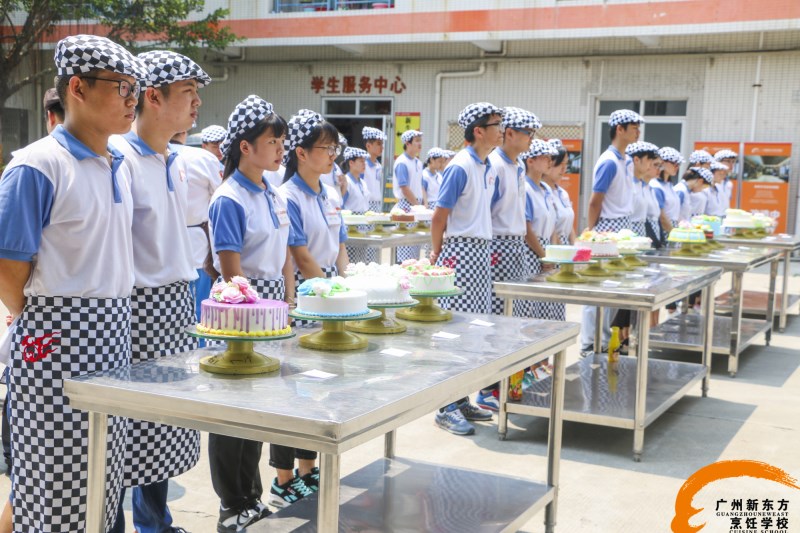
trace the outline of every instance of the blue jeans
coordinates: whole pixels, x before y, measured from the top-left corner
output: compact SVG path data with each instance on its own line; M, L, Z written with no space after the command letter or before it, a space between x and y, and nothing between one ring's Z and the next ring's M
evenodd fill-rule
M198 322L200 321L201 307L202 300L207 299L209 296L213 281L209 275L202 269L197 269L198 279L190 282L190 290L194 298L196 313L196 317ZM205 347L205 339L199 339L199 347Z
M171 526L173 521L167 505L168 480L148 485L134 488L132 495L132 505L134 526L138 533L170 533L174 530ZM123 511L124 489L121 494L117 517L114 525L108 533L125 533L125 524Z

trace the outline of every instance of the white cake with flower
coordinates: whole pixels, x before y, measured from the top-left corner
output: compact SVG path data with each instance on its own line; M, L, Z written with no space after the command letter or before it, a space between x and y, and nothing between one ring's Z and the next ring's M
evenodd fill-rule
M616 235L618 249L622 252L627 252L625 253L649 250L652 246L652 240L648 237L644 236L640 236L631 230L627 229L621 229Z
M368 219L366 215L355 214L350 210L341 210L340 213L342 217L343 221L345 225L362 225L368 223Z
M260 298L247 279L240 276L233 276L229 282L218 282L212 287L209 298L202 301L200 321L197 327L198 332L210 335L241 337L258 337L284 335L290 333L288 306L285 302Z
M455 273L454 269L447 267L432 265L428 259L424 259L418 260L410 259L403 262L400 266L409 272L412 293L444 293L453 291L455 288Z
M616 234L611 232L606 232L584 231L576 240L575 245L581 248L587 248L591 250L591 256L600 258L607 257L617 257L619 253Z
M409 292L411 285L408 271L399 265L383 265L372 262L368 264L361 262L349 264L345 271L345 285L351 289L366 292L368 304L373 305L399 304L413 302Z
M325 317L346 317L362 315L369 312L367 304L367 292L360 290L351 290L346 284L344 278L338 276L329 279L325 278L313 278L305 281L296 289L297 301L297 312L306 315Z
M389 222L391 219L391 215L387 213L376 212L371 210L365 212L364 215L369 223L382 222Z
M416 222L427 222L431 221L434 211L422 205L415 205L410 207L410 213L414 215Z

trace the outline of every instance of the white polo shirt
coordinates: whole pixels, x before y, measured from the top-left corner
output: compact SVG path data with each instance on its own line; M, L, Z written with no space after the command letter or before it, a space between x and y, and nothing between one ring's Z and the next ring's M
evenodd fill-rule
M338 176L343 175L342 169L335 162L332 170L330 173L321 175L320 178L323 184L331 188L333 190L329 193L329 197L333 203L337 208L341 209L343 205L343 201L339 186Z
M641 222L645 221L648 215L648 203L647 196L649 193L647 186L643 181L635 178L631 178L631 186L632 210L630 216L631 222Z
M399 200L405 198L400 188L402 186L406 186L410 187L412 193L419 203L422 199L422 172L423 168L422 163L418 158L410 158L405 151L394 161L393 176L393 193L395 198Z
M610 147L600 156L594 168L592 192L605 193L599 218L608 219L613 219L630 216L633 210L633 200L630 176L627 170L627 162L629 158L625 155L620 154L614 146Z
M516 161L509 158L499 146L488 157L497 180L496 191L492 200L491 214L492 218L492 235L505 236L513 235L524 236L526 232L525 209L525 184L523 168Z
M545 184L538 185L530 178L526 176L525 182L526 190L526 221L531 223L532 231L540 238L550 239L555 231L557 214L555 209L553 197L548 188L545 188Z
M215 156L206 150L199 148L177 144L170 144L170 147L179 153L185 164L188 178L188 198L186 219L189 230L190 243L192 250L192 259L195 270L202 268L209 250L208 240L204 231L199 225L208 221L208 207L211 197L222 182L221 172L219 170L219 162Z
M135 279L135 287L161 287L180 281L192 281L198 277L192 258L193 254L187 227L188 181L185 165L177 152L171 151L165 161L164 155L154 151L132 131L123 136L113 135L109 141L130 161L132 172L131 188L134 208L133 221L133 244Z
M347 174L348 187L345 195L343 207L355 213L360 214L369 210L369 202L370 195L364 177L362 173L359 178L355 178L351 173Z
M32 262L31 274L24 287L24 296L56 296L108 298L130 297L134 281L132 232L133 208L130 187L130 167L122 154L111 146L112 163L93 152L61 126L57 126L50 135L17 151L0 180L0 258Z
M338 210L329 197L334 193L333 188L320 182L321 190L317 195L302 179L299 175L295 174L290 180L283 184L279 190L286 200L292 228L292 232L288 244L292 247L307 246L311 255L321 268L334 266L339 253L339 245L347 240L346 228Z
M264 171L263 175L274 189L278 189L282 185L285 172L285 167L282 165L280 165L277 171Z
M672 221L679 221L681 212L681 200L670 181L665 182L654 177L649 183L657 199L660 209L664 210L667 217Z
M643 186L645 193L645 198L647 206L647 218L652 220L653 219L657 220L660 216L661 211L660 207L655 191L649 184L645 182Z
M713 184L705 191L707 195L706 215L724 217L726 213L727 208L725 204L727 198L721 186L722 184Z
M242 272L249 278L267 280L279 279L282 274L291 227L286 201L266 179L262 178L266 189L262 189L237 170L215 191L208 210L210 222L209 231L213 252L214 268L221 273L219 251L231 251L239 253Z
M682 180L677 184L673 188L680 202L680 209L678 218L676 220L680 221L689 220L692 215L692 204L691 193L688 189L685 181Z
M364 175L364 179L370 194L370 201L377 202L383 202L383 170L380 162L373 163L370 157L366 158L366 163Z
M470 237L490 240L492 236L491 201L497 184L495 174L491 171L491 165L488 158L484 161L480 160L470 145L457 153L445 169L436 207L451 209L447 220L446 237Z
M438 198L441 185L442 176L439 172L433 173L427 168L423 169L422 186L427 196L427 200L430 205L435 205Z
M559 213L557 219L558 221L555 230L559 235L570 235L573 230L575 215L572 203L566 190L560 187L556 187L555 195L556 199L554 202Z
M704 190L699 192L690 192L691 206L691 216L707 214L707 208L708 196Z

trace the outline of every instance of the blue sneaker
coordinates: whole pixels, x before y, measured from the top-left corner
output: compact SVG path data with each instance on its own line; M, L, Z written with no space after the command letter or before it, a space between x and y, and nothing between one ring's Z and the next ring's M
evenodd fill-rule
M490 410L495 412L499 411L499 391L496 389L492 390L480 390L477 395L476 400L477 407L472 410L483 411L483 413L478 412L468 414L463 407L461 409L465 416L469 420L490 420L492 417ZM479 417L471 417L473 414Z
M474 426L467 421L461 411L456 404L451 404L446 407L444 411L438 411L435 415L435 422L437 426L454 434L459 435L470 435L474 434L475 430Z
M302 479L296 477L281 486L275 477L270 490L269 504L278 509L283 509L305 497L313 494L313 491L306 486Z
M299 469L294 469L294 474L296 478L302 479L307 488L308 488L313 492L318 492L319 488L320 472L318 467L313 467L310 473L300 477Z

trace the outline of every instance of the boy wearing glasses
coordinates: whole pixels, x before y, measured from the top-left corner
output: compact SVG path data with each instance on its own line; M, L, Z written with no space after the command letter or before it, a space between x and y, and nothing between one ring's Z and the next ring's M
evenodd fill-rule
M369 209L380 213L383 209L383 171L382 166L378 158L382 156L386 139L385 133L381 130L373 127L365 126L362 130L362 137L364 141L365 148L369 156L366 160L366 166L364 174L364 179L370 194Z
M197 341L185 333L185 328L196 321L189 283L197 278L187 224L188 182L184 161L167 144L175 133L189 129L197 117L197 109L201 103L197 90L211 82L210 78L192 59L170 51L152 51L138 55L148 70L137 106L138 115L132 132L112 140L132 165L133 227L134 285L131 297L132 315L132 362L139 362L197 348ZM167 507L168 479L186 471L197 463L200 446L199 432L131 419L126 454L125 487L133 487L133 522L139 532L183 531L171 526L172 518ZM123 525L113 533L125 530Z
M76 34L58 42L55 55L57 92L65 112L65 123L54 128L52 134L18 151L0 179L0 225L19 229L0 234L0 297L12 315L10 357L11 378L9 384L13 451L12 494L14 530L28 532L85 531L86 521L88 414L71 410L63 391L64 379L122 367L130 363L130 294L133 284L131 175L123 155L108 144L109 135L128 132L133 121L139 79L147 75L143 63L120 46L102 37ZM115 522L122 484L127 418L109 417L107 439L106 528Z
M393 174L393 193L397 201L397 207L409 213L411 206L422 204L422 179L423 165L418 157L422 148L422 132L415 130L407 130L401 134L401 140L404 146L404 153L397 157L394 163ZM420 246L398 246L396 253L397 261L401 263L408 259L420 259Z
M497 183L488 155L503 142L503 110L489 103L483 102L467 106L459 115L458 124L465 129L466 148L457 153L444 172L437 202L432 221L432 240L431 263L455 268L456 285L466 291L460 298L441 298L442 307L464 312L487 313L491 312L491 250L492 226L491 203L497 189ZM458 435L471 435L476 429L466 420L491 420L491 412L471 404L466 397L439 410L435 416L435 423L441 428Z

